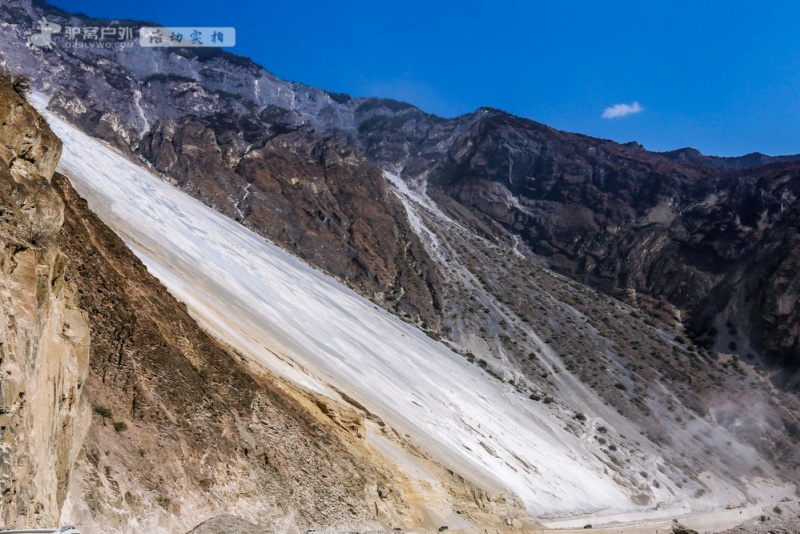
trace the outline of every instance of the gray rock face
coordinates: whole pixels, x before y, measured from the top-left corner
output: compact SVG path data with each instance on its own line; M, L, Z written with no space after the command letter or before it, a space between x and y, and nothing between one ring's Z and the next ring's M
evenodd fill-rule
M346 188L333 188L321 168L312 170L290 154L298 151L317 159L316 151L345 153L347 144L379 167L399 174L414 188L426 188L430 179L431 193L456 218L490 238L509 241L517 234L552 267L617 296L636 292L678 308L697 339L720 348L759 353L791 370L785 378L794 385L800 357L793 269L798 179L792 156L778 158L752 154L738 158L713 158L688 148L656 155L635 144L624 145L561 132L487 108L450 120L429 115L409 104L386 99L352 98L276 78L253 61L215 50L128 48L119 50L67 49L57 43L52 50L26 47L25 42L41 15L64 26L81 24L81 19L29 0L9 0L2 8L0 30L3 58L9 68L30 74L35 87L53 96L50 106L88 132L101 137L132 157L143 157L193 195L345 280L384 304L402 294L400 311L434 326L440 322L440 275L422 247L410 237L411 255L398 252L412 232L399 214L399 204L382 194L354 195L359 180L388 186L377 171L350 172ZM371 233L357 230L363 221L380 229L377 239L393 243L388 254L369 244ZM295 195L292 190L301 178L307 184L327 182L324 195Z
M274 122L267 128L258 128L245 118L237 122L220 115L201 118L192 117L176 121L165 119L158 121L142 141L140 151L158 170L174 179L181 188L258 233L351 284L364 294L374 297L395 311L431 326L439 325L441 308L441 276L411 227L402 205L391 191L382 173L355 150L333 137L322 138L305 129L296 130L283 122Z
M422 324L435 327L440 323L440 274L412 230L400 202L391 192L381 171L350 146L359 144L356 120L366 120L387 105L381 101L372 107L367 99L354 99L278 79L251 61L217 50L134 48L111 50L65 48L63 36L53 36L57 46L50 50L25 47L26 38L42 15L64 27L82 25L81 19L26 0L13 0L2 7L2 55L9 69L28 73L35 87L52 96L49 107L89 133L107 141L132 158L143 158L189 193L265 237L278 242L324 270L343 279L364 294ZM434 119L409 105L402 105L429 121Z
M726 351L761 352L787 367L789 384L795 386L800 354L796 325L797 279L787 274L797 261L798 197L800 193L800 165L789 161L732 173L678 164L641 150L583 136L559 132L533 122L506 115L483 119L456 139L447 156L431 175L431 185L486 219L500 223L505 231L518 235L553 268L620 297L633 291L668 301L679 308L698 341Z
M245 520L236 516L228 514L224 514L207 520L186 534L262 534L264 529Z
M722 157L705 155L696 149L690 148L676 149L678 150L658 153L669 159L686 163L723 170L740 170L775 163L789 161L796 161L800 160L800 155L770 156L756 152L736 157Z

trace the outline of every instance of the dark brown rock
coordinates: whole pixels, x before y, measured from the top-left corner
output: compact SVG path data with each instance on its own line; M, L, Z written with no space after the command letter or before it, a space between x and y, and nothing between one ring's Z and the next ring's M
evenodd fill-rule
M178 122L162 119L143 140L142 151L158 170L176 180L182 189L313 264L351 284L363 293L382 302L389 302L388 306L432 326L440 324L441 275L411 227L402 204L391 190L382 172L354 150L333 138L322 138L306 130L292 130L283 123L274 124L266 131L241 123L233 124L221 118L203 119L191 118Z
M681 164L642 150L557 130L508 115L495 115L475 122L469 131L458 137L431 180L445 194L469 209L484 225L498 222L505 231L494 232L495 239L507 239L509 234L518 234L555 269L619 297L628 298L632 291L671 303L683 312L683 319L696 338L726 351L746 345L789 370L783 377L794 388L800 363L800 342L796 312L797 278L789 274L798 264L797 230L800 188L800 164L792 162L752 168L735 173Z

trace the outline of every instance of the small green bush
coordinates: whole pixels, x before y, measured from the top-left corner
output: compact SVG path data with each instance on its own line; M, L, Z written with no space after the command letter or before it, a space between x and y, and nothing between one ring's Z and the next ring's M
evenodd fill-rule
M104 418L104 419L113 417L113 413L112 410L105 406L95 406L94 408L94 412Z
M128 428L127 424L123 421L117 421L113 423L113 427L115 431L119 432L123 432L127 430Z

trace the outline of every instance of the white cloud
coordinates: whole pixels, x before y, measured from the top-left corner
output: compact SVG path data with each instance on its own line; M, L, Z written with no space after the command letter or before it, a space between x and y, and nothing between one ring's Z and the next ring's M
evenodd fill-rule
M606 108L601 116L607 119L620 118L625 116L642 112L645 108L641 106L638 102L635 101L631 104L619 104Z

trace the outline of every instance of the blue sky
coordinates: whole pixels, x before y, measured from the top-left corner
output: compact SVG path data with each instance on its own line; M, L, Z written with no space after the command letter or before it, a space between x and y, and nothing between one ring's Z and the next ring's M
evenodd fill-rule
M800 153L800 2L678 1L655 0L613 1L412 0L401 2L330 0L145 0L105 2L94 0L49 0L60 8L100 17L144 19L170 26L235 26L238 45L230 51L253 58L279 77L357 96L384 96L410 101L426 111L449 117L489 105L563 129L624 142L635 139L653 151L693 146L708 154L735 155L758 151L770 154ZM620 116L604 118L605 109L622 104L628 108L616 108Z

